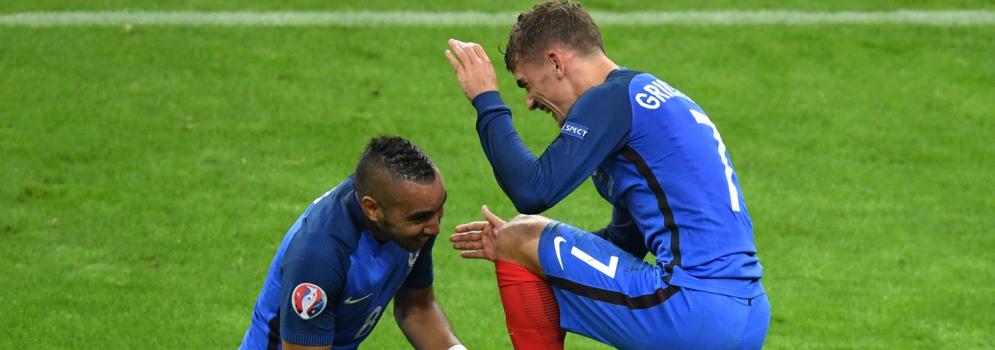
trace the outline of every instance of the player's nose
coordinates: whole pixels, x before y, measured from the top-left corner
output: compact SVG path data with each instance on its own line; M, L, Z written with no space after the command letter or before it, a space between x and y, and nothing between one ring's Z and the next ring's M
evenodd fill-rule
M440 221L437 220L423 228L422 232L425 234L430 235L434 235L432 236L439 234L441 230L440 226Z

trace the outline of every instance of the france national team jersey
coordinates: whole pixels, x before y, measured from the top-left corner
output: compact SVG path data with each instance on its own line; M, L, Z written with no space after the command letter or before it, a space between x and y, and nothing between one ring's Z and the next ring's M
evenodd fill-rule
M760 281L762 271L753 241L752 225L733 165L719 132L704 111L687 96L652 75L620 68L610 73L605 82L585 92L570 109L558 136L540 157L535 157L523 145L512 125L510 111L497 92L486 92L475 98L473 103L478 112L477 128L485 153L492 165L499 184L522 213L539 213L556 204L592 175L597 190L614 208L611 225L595 233L639 259L652 252L667 284L736 297L752 298L764 293Z
M431 252L435 237L431 238L419 251L411 252L392 242L379 243L364 227L364 216L355 195L352 176L312 203L293 225L285 236L275 255L254 310L251 323L239 349L280 349L280 339L296 344L315 346L333 345L333 349L354 349L367 337L382 315L389 302L401 287L418 289L430 286L433 280Z

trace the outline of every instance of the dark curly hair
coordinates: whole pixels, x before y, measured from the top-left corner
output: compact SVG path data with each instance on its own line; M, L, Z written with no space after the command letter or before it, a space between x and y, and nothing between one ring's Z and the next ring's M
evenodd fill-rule
M509 72L513 72L519 62L531 62L537 59L542 52L554 45L564 45L585 55L594 53L596 49L605 52L604 45L598 28L591 17L580 4L563 1L551 1L535 5L531 10L523 12L517 17L517 22L512 28L504 55L506 67Z
M391 176L405 180L423 184L430 183L435 180L436 170L432 161L423 151L409 141L401 137L384 135L373 138L367 145L356 167L354 184L357 194L361 197L369 194L373 185L373 180L378 172L385 172Z

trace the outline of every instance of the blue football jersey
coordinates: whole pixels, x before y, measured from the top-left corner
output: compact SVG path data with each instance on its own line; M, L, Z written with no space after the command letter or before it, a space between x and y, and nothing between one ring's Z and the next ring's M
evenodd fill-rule
M674 285L745 298L753 297L764 293L759 281L762 272L753 239L752 224L729 153L716 127L702 109L688 97L653 75L620 68L610 73L605 82L585 92L570 109L558 135L541 156L536 157L523 145L512 125L510 111L497 92L482 93L472 101L478 112L477 128L484 151L492 165L499 184L522 213L539 213L556 204L592 175L599 194L614 206L612 222L595 233L638 258L651 251L665 273L664 280Z
M315 346L333 345L333 349L355 349L370 333L379 320L391 299L401 287L418 289L430 286L433 280L431 251L435 238L430 239L419 251L411 252L392 242L379 243L364 226L364 216L355 195L352 176L314 201L297 220L285 236L276 253L256 304L250 325L239 349L278 349L282 340L297 344Z

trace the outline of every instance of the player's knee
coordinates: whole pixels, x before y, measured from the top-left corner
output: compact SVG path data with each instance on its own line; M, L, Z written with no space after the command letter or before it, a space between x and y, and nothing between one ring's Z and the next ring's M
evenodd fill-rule
M515 227L519 230L530 230L529 232L536 234L541 233L542 228L553 220L539 215L528 215L520 214L507 223L506 227ZM534 226L538 226L538 232L533 232L536 227ZM530 226L527 228L522 226Z
M525 265L533 265L533 262L538 260L536 251L539 238L546 225L550 223L550 219L535 215L519 215L510 221L498 232L496 246L497 254L499 258L513 261Z
M536 215L519 214L510 220L510 222L517 222L527 220L531 217Z
M545 226L550 220L537 215L518 215L501 228L499 238L504 237L505 240L512 242L518 242L526 240L538 239L538 238Z

